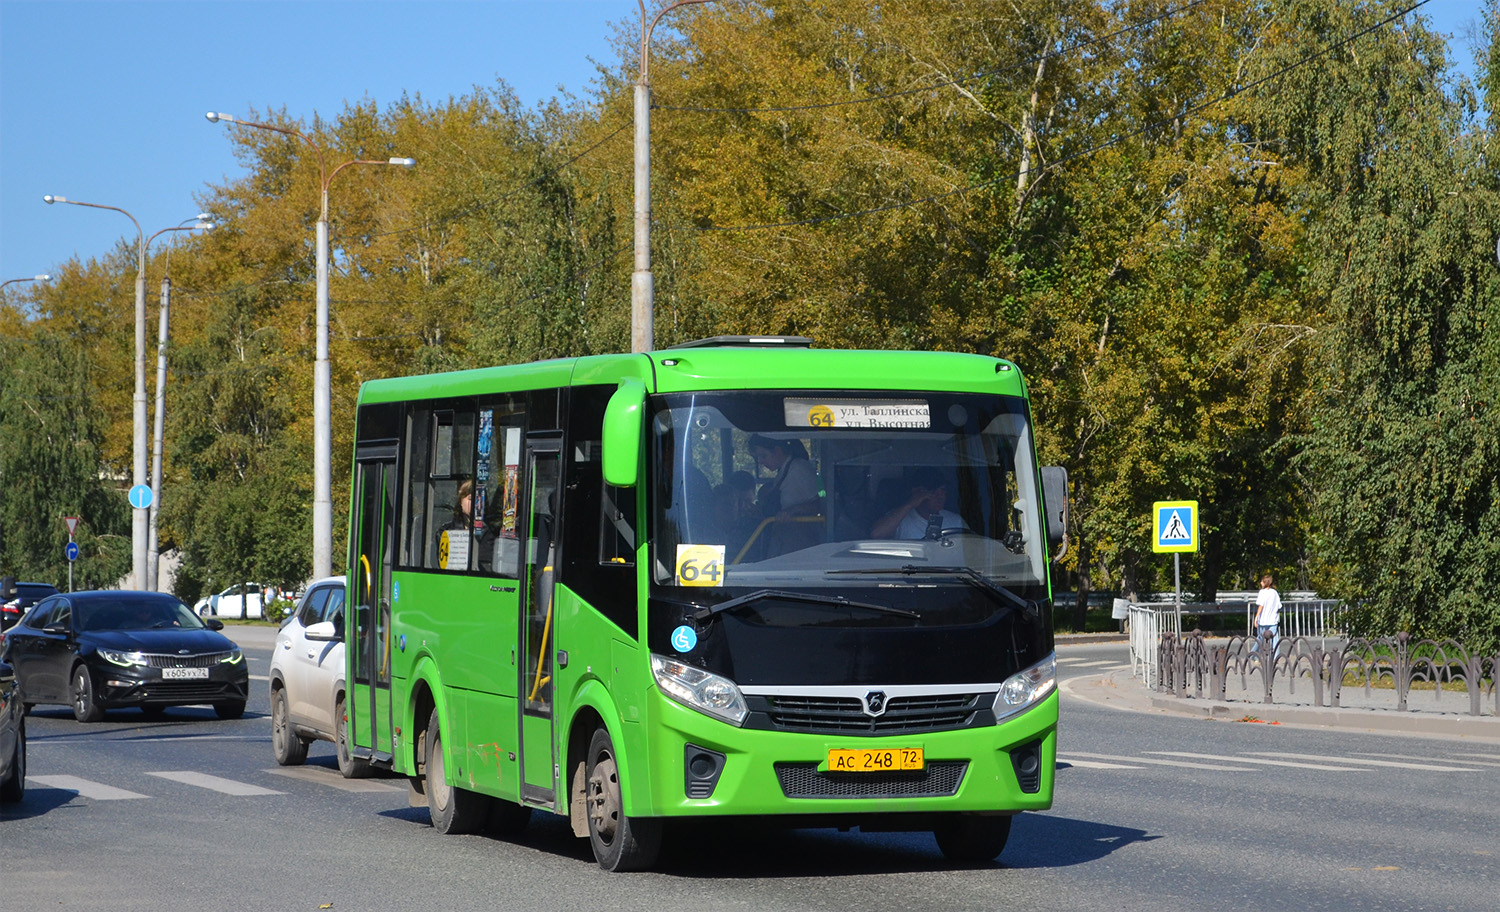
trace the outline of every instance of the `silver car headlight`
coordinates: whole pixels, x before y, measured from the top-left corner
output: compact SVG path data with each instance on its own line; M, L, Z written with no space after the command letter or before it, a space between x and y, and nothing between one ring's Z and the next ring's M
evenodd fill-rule
M1032 666L1011 676L1003 683L994 700L993 711L998 722L1025 710L1039 702L1053 691L1056 685L1056 656L1054 652Z
M663 693L686 706L737 726L741 725L748 714L748 709L743 696L735 682L727 678L708 672L675 659L651 654L651 665L655 681Z
M143 653L136 651L102 650L98 653L109 662L123 667L144 666L148 663Z

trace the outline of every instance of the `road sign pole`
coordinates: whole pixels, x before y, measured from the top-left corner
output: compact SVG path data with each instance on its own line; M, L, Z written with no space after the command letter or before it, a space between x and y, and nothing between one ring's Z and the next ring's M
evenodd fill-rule
M1180 571L1180 552L1174 552L1174 579L1176 596L1175 600L1176 632L1180 638L1182 630L1182 593Z

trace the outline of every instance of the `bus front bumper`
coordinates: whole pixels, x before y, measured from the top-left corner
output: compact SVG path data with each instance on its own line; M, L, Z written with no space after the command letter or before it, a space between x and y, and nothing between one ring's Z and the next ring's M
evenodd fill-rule
M653 692L651 709L659 721L650 751L650 807L632 811L649 816L780 815L828 818L949 813L1010 813L1051 808L1054 782L1058 697L1056 690L1023 713L991 726L911 735L872 737L743 729L702 714L657 693ZM874 768L866 772L830 770L835 751L875 751ZM900 754L909 757L916 748L922 751L921 769L885 770L879 765Z

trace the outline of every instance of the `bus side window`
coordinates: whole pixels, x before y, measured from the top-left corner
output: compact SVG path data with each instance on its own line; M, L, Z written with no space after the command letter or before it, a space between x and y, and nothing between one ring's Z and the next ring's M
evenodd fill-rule
M636 515L636 493L634 488L619 488L603 483L603 497L601 515L600 548L599 560L601 564L610 564L634 566L636 545L635 519Z

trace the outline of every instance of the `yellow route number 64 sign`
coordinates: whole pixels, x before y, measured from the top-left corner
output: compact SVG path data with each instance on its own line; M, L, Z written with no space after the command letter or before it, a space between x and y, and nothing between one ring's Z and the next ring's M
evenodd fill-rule
M725 545L703 545L679 544L677 547L675 576L677 584L681 586L704 586L709 587L723 585L723 579L726 572L725 563Z

